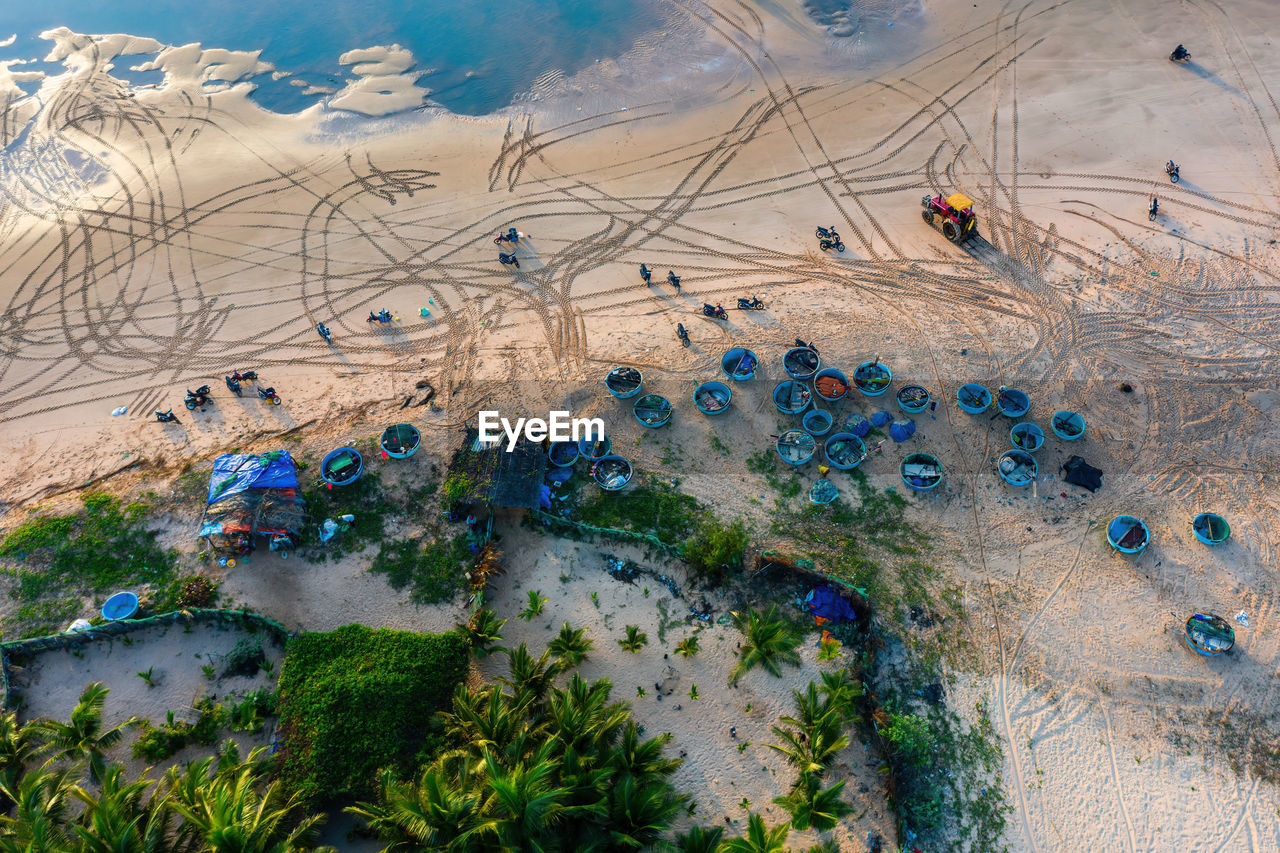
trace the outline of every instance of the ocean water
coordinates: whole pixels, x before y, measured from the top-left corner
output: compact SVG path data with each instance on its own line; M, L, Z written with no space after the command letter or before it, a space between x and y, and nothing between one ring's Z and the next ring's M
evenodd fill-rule
M346 51L397 44L411 52L414 62L408 73L422 72L415 85L428 91L431 100L459 114L482 115L506 106L549 71L572 75L599 60L624 54L639 36L659 28L663 20L656 0L504 0L487 3L464 0L211 0L195 4L187 0L44 0L15 2L0 4L0 42L15 34L14 44L0 48L0 60L28 60L10 69L58 74L64 70L58 63L43 62L51 44L38 38L40 32L61 26L85 34L123 33L152 38L171 46L199 42L205 47L242 51L261 50L261 60L289 75L260 73L249 78L258 88L251 97L262 106L276 112L295 113L348 86L356 78L349 65L338 64ZM160 71L130 71L149 57L122 56L111 74L135 84L160 83ZM26 80L17 85L29 94L39 86Z

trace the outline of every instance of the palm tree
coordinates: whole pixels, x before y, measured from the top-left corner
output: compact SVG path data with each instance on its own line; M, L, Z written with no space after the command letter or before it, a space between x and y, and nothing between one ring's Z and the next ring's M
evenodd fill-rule
M552 660L551 651L545 651L537 660L533 659L526 646L523 642L515 651L508 650L510 678L497 679L511 687L516 694L525 693L535 701L541 702L546 696L560 670L557 664Z
M782 741L782 745L768 744L770 748L784 755L799 771L802 776L808 774L819 776L830 766L836 754L850 744L849 736L840 731L841 720L833 713L819 721L818 725L805 729L799 721L788 717L781 717L781 721L795 728L784 729L774 726L772 731Z
M441 714L447 738L478 755L481 749L517 757L525 753L525 745L532 733L527 721L528 707L533 698L526 695L514 698L494 686L481 691L472 691L465 685L459 685L455 691L452 711Z
M23 776L15 788L9 792L15 802L12 816L0 815L0 853L64 853L70 846L67 825L70 803L75 786L72 776L74 769L70 767L56 768L42 767L30 771Z
M606 678L588 682L575 673L564 690L553 689L547 704L548 729L563 747L565 752L572 752L582 755L597 755L605 752L617 741L630 719L630 711L624 703L609 703L612 684Z
M17 788L27 768L28 763L36 756L40 747L40 731L34 723L20 724L15 710L0 714L0 814L7 813L14 802L12 794Z
M853 718L855 711L853 700L863 695L864 691L862 684L850 680L848 669L841 669L821 673L822 684L819 688L828 698L830 707L839 711L847 724Z
M767 612L749 611L744 615L738 615L736 621L746 640L741 649L739 662L731 672L730 683L736 683L741 676L757 665L762 666L775 677L781 677L780 664L787 663L793 666L800 666L800 657L796 650L803 638L788 621L779 614L776 605L771 605Z
M496 650L502 650L496 644L502 640L500 632L502 628L508 620L504 619L498 619L495 611L485 608L481 608L474 613L466 623L462 623L458 626L470 640L473 654L478 658L483 658Z
M695 825L687 833L677 834L676 839L676 848L682 853L716 853L720 845L723 834L723 828L716 826L706 827Z
M382 853L411 853L425 848L446 853L462 853L474 849L473 841L494 830L494 824L484 818L481 807L482 797L465 761L459 778L448 779L441 764L425 768L415 785L399 782L389 769L381 774L378 803L360 803L344 810L366 820L370 829L382 840L389 842Z
M588 653L593 647L592 641L585 636L585 628L574 630L566 620L558 636L549 643L548 650L553 653L565 668L574 667L588 659Z
M747 835L722 842L718 853L787 853L785 842L790 830L790 825L785 823L771 829L767 827L758 812L749 815Z
M79 842L78 853L167 853L171 849L167 841L171 816L162 797L148 798L147 793L156 781L145 777L129 783L125 778L123 765L113 763L104 772L99 795L95 796L81 788L74 789L72 793L86 805L79 824L71 828Z
M246 853L253 850L262 853L301 853L322 817L318 815L303 816L297 796L285 797L276 781L262 787L264 779L258 770L260 750L255 750L247 761L229 769L216 770L217 759L213 756L194 762L183 771L173 768L166 777L168 806L184 820L177 832L179 849L195 848L205 853Z
M793 828L803 831L811 827L820 832L826 832L834 828L841 819L852 811L852 807L840 798L846 782L842 780L824 791L817 776L803 773L796 786L788 796L775 798L773 802L783 807L791 814Z
M676 646L675 651L679 654L686 658L696 655L699 650L697 635L692 635L685 638Z
M556 848L557 827L565 819L586 809L599 813L604 809L601 805L574 806L569 803L569 790L557 784L556 775L559 766L547 744L527 761L508 768L500 765L492 755L486 752L484 757L489 793L486 804L494 815L499 842L504 850L539 851Z
M635 653L647 644L647 634L640 631L639 627L635 625L626 625L626 638L617 642L624 649L630 652Z
M685 810L688 797L678 793L660 777L655 775L643 776L626 775L609 788L609 808L608 821L610 850L624 849L637 850L651 847L660 841L677 816Z
M109 729L104 730L102 716L108 689L100 682L93 682L86 687L66 723L50 720L41 721L37 724L45 740L45 748L52 753L51 761L87 762L92 783L100 783L106 767L105 752L120 743L126 730L141 724L141 719L135 716Z

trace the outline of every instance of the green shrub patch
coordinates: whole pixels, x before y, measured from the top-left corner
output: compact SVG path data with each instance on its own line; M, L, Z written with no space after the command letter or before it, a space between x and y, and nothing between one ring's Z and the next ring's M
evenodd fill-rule
M328 633L308 633L291 641L281 673L279 689L283 761L280 775L289 791L298 793L311 807L373 794L376 773L383 768L414 770L435 751L438 727L436 712L450 705L455 687L466 677L469 647L466 637L456 632L433 635L349 625Z

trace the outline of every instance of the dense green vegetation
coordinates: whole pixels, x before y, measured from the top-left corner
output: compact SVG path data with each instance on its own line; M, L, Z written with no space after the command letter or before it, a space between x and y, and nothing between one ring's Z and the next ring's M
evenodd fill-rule
M749 536L745 523L739 519L726 526L717 518L710 518L700 525L696 534L687 541L682 552L686 561L694 572L701 576L714 580L723 581L729 572L741 568L743 556L749 542Z
M454 689L465 677L469 644L465 636L457 632L429 635L350 625L332 632L305 634L290 642L279 682L280 714L284 759L280 775L288 790L313 805L370 794L378 771L387 768L410 772L439 747L439 726L434 714L446 706Z
M82 496L83 508L65 515L39 514L19 524L0 539L0 571L16 580L10 594L22 604L6 622L6 637L43 635L63 629L68 621L84 612L83 596L113 592L123 588L150 584L155 594L149 604L155 610L168 609L178 597L185 580L178 578L177 552L159 547L156 532L148 529L145 523L152 506L147 498L126 504L105 493L88 493Z
M595 527L615 528L651 534L668 545L679 545L695 533L699 526L711 518L710 513L692 496L679 492L668 481L652 480L633 487L624 494L599 491L577 505L573 519Z
M476 559L468 551L467 536L461 535L447 542L425 541L418 537L384 542L369 569L373 573L385 575L389 585L396 590L409 589L411 599L417 604L429 604L452 600L463 589L467 570Z

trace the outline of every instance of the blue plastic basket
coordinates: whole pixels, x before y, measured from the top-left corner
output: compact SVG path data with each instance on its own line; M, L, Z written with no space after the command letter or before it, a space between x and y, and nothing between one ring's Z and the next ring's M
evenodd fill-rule
M109 597L101 608L101 614L104 619L113 621L127 619L135 615L139 606L139 599L133 592L118 592Z
M900 465L900 478L907 487L915 491L928 491L934 489L943 481L944 475L943 467L937 457L929 453L917 452L906 456Z
M701 412L710 416L720 415L729 410L733 390L727 384L717 381L710 381L698 385L693 396L696 408ZM704 402L718 402L722 403L717 409L704 405Z
M984 412L990 407L992 400L991 392L983 385L976 383L966 383L957 390L957 403L960 409L969 414L980 414Z
M779 436L775 444L775 450L783 461L792 466L802 465L810 461L816 451L817 441L812 435L802 430L788 430Z
M906 385L899 389L896 396L898 405L901 410L908 413L919 413L924 411L928 406L931 398L929 392L921 385Z
M1086 429L1086 420L1077 412L1069 410L1062 410L1055 413L1051 421L1051 428L1055 435L1065 441L1074 441L1084 436Z
M841 470L851 470L857 467L865 458L867 453L865 444L861 438L852 432L837 432L828 437L824 445L824 455L831 466Z
M1107 538L1110 545L1115 549L1123 553L1134 554L1139 553L1146 548L1150 538L1150 532L1145 523L1135 517L1128 515L1118 515L1109 524L1107 530ZM1134 530L1140 530L1140 536L1132 535Z
M876 362L863 362L853 373L853 385L863 394L870 397L879 396L887 392L892 383L892 371L882 363Z
M744 381L752 379L755 375L759 365L758 357L753 351L743 348L734 348L727 351L723 356L721 366L723 371L727 377L734 381Z
M1010 432L1010 440L1014 448L1030 453L1034 453L1044 445L1045 437L1043 430L1036 424L1029 422L1023 422L1014 425Z

